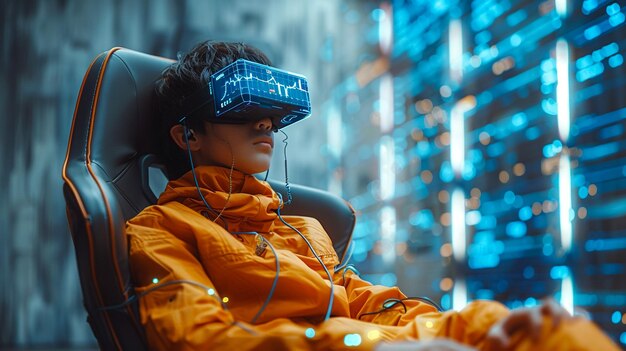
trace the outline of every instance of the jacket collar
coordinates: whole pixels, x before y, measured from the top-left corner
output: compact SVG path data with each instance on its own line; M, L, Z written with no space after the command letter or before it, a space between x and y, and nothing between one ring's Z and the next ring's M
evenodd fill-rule
M200 198L194 180L192 172L188 172L180 178L169 182L165 190L159 197L158 204L160 205L173 201L179 202L204 215L211 220L215 219L217 213L222 212L221 216L229 226L225 228L231 232L238 231L248 231L269 232L277 216L276 211L279 207L280 201L278 197L267 182L259 180L254 176L236 170L232 171L228 168L216 166L197 166L195 171L200 191L214 212L209 211L204 203ZM218 219L216 223L225 226L224 221Z

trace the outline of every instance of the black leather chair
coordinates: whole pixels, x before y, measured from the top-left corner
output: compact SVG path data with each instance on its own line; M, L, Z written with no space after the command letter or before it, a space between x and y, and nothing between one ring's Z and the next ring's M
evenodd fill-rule
M155 154L158 141L154 137L156 128L153 124L153 84L164 68L174 61L121 48L114 48L97 56L87 71L78 96L63 170L64 192L70 229L74 244L84 303L92 330L102 350L145 350L146 346L136 304L127 302L133 299L133 286L128 259L128 245L125 235L125 222L147 206L154 203L168 180ZM354 228L355 218L354 212L348 203L329 193L307 187L292 185L293 201L283 212L287 214L296 214L318 218L331 237L336 251L343 259ZM283 184L271 181L273 187L286 198Z

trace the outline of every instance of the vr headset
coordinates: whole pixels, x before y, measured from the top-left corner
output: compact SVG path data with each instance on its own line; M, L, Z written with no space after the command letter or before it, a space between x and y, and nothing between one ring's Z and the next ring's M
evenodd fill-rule
M217 123L242 124L268 117L272 119L274 130L280 129L310 116L311 110L307 79L303 76L243 59L239 59L211 75L209 85L201 89L184 100L183 105L191 108L177 117L178 122L182 122L186 118L192 118L199 117L210 122Z

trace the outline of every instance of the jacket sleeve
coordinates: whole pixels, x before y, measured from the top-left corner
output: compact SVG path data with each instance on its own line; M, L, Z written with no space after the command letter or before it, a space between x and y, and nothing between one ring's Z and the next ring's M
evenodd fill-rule
M163 350L332 350L345 348L344 337L350 330L350 324L343 320L329 320L314 327L314 336L310 332L311 325L299 324L287 319L278 319L262 324L253 325L236 320L221 301L221 297L204 270L197 256L193 242L184 240L159 227L156 217L153 221L145 216L141 221L130 221L127 225L127 232L130 242L130 258L132 271L138 297L141 322L145 329L147 340L151 350ZM368 350L373 348L374 344L365 342L356 349Z
M385 302L389 299L405 299L406 295L402 293L398 287L389 287L378 285L373 285L369 282L361 279L349 266L335 273L334 283L345 287L348 298L351 318L357 319L383 325L403 326L413 321L415 317L423 313L436 312L436 308L427 303L415 300L405 300L400 303L396 303L391 308L384 309Z

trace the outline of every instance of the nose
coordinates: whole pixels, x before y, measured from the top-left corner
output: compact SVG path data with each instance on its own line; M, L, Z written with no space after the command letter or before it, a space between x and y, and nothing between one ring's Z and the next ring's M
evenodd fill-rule
M265 117L255 122L254 127L255 125L255 129L262 131L270 131L272 128L272 122L271 118L267 117Z

